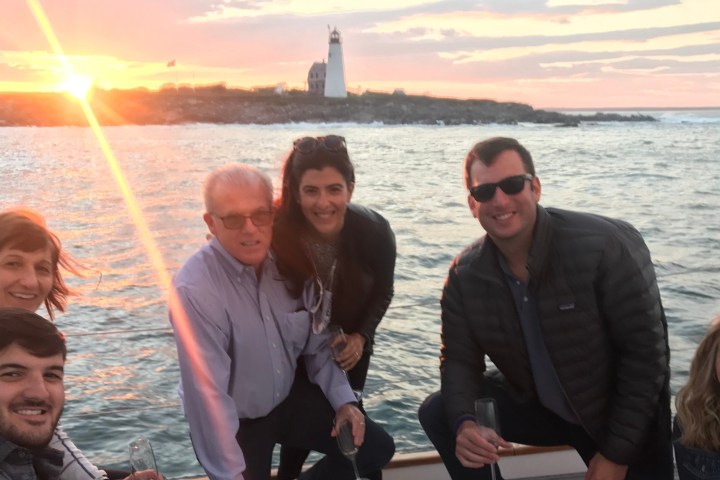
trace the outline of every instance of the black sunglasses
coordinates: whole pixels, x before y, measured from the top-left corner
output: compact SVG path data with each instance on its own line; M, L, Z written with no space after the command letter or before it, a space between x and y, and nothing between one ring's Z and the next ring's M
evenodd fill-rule
M309 154L314 153L317 149L322 148L328 151L333 152L346 151L346 143L344 137L335 135L327 135L329 136L307 137L297 138L293 143L293 150L305 154Z
M490 200L495 196L496 187L499 187L505 194L512 195L520 193L523 189L526 180L531 182L534 177L533 175L528 173L528 174L519 175L508 177L496 183L486 183L470 188L470 194L477 202L485 202Z
M244 227L248 218L254 226L259 227L267 226L272 222L274 214L273 210L259 210L247 215L233 214L223 217L219 217L226 229L240 229Z

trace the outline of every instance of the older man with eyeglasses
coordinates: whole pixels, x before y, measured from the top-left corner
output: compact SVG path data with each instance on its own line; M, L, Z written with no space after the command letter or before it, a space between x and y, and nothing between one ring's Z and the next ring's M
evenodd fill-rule
M181 370L181 394L194 448L201 464L211 479L265 480L270 478L273 449L277 442L325 453L326 457L300 478L354 478L351 464L337 448L334 423L351 422L355 445L360 446L357 461L361 471L372 471L385 465L394 454L394 443L387 433L361 413L346 377L333 359L326 332L316 334L311 331L311 317L302 298L292 296L270 251L273 217L271 180L264 174L250 165L235 164L219 168L208 176L204 184L205 221L213 238L184 264L174 278L170 309ZM299 356L304 358L310 378L321 387L322 393L292 384Z
M509 441L534 445L572 445L588 466L586 480L620 479L668 480L674 478L670 434L669 355L667 326L650 254L639 232L626 222L596 215L539 206L541 188L530 153L516 139L497 137L476 144L466 156L465 175L470 210L487 234L460 254L451 265L442 296L441 393L431 395L419 409L420 422L440 454L453 479L489 479L498 459L498 447L510 447ZM474 401L483 397L495 400L501 432L481 427L475 420ZM500 372L486 373L486 354Z

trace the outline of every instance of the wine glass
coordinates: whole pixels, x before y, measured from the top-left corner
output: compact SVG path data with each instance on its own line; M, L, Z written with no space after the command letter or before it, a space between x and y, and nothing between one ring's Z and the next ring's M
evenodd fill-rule
M337 430L337 434L336 438L338 443L339 448L343 455L351 461L353 467L355 478L357 480L368 480L365 478L361 478L358 471L356 463L356 456L358 452L358 448L355 444L352 432L352 424L348 421L344 421Z
M482 398L475 401L475 416L477 425L485 427L494 431L498 435L500 435L499 425L495 400L492 398ZM489 465L491 469L491 474L492 480L496 480L495 463ZM497 447L497 442L493 439L488 439L488 441Z
M142 436L129 443L129 457L131 469L131 472L133 476L137 473L143 471L151 470L157 473L158 477L159 475L153 450L150 441Z

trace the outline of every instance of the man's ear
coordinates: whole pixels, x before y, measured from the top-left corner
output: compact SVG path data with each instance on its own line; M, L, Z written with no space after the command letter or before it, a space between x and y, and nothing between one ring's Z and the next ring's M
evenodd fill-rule
M203 216L203 219L208 227L208 228L212 234L213 235L217 236L217 230L215 222L215 218L210 213L206 212Z
M467 199L469 208L473 217L477 219L478 218L477 211L477 204L478 202L471 196L473 195L468 194Z
M535 200L535 201L539 203L541 195L541 184L539 178L535 175L531 181L531 189L534 194Z

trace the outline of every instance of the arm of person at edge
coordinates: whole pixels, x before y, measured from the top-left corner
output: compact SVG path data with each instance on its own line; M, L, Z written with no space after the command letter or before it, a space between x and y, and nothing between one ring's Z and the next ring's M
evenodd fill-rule
M95 480L107 478L106 472L95 467L74 444L59 424L55 430L48 446L52 448L63 452L63 470L59 480Z
M225 317L221 300L197 302L190 288L178 287L177 293L185 310L191 331L183 330L194 341L195 345L189 344L179 332L174 313L170 312L178 352L183 392L183 405L190 430L193 447L200 463L211 480L242 480L246 465L242 451L235 437L239 427L239 420L234 400L228 393L232 359L227 352L229 340L216 321ZM213 295L209 288L199 293L204 296ZM200 365L191 360L196 357L203 359Z
M332 352L329 346L330 336L327 330L319 334L310 334L308 341L302 353L310 380L319 386L336 412L335 425L340 425L345 421L351 422L355 445L359 446L363 443L365 430L364 416L357 406L356 398L345 374L332 357ZM334 425L330 434L334 437L337 433Z
M481 396L481 384L486 367L484 359L485 354L481 346L475 342L462 306L462 296L456 271L458 267L456 259L450 269L441 299L442 319L441 374L442 394L445 400L447 417L451 427L456 433L456 455L461 464L468 468L478 468L498 461L497 447L512 448L511 444L491 430L477 425L474 420L474 401Z
M346 334L347 344L336 360L344 370L352 370L362 356L364 351L371 350L376 329L387 310L394 294L394 271L396 259L396 243L394 234L388 222L383 217L383 223L378 223L375 231L362 233L374 240L373 245L369 250L367 260L373 273L373 287L360 313L361 320L358 332Z
M655 273L649 252L639 233L632 227L626 224L614 239L617 245L607 249L598 273L600 308L606 321L615 357L616 386L609 402L611 409L608 417L606 434L597 454L590 461L585 480L614 479L624 479L629 465L639 452L646 439L640 436L651 430L649 426L657 412L665 377L668 373L668 358L666 332L663 322L663 313ZM629 432L624 418L633 418L637 427Z
M95 467L82 453L74 444L67 435L62 428L58 425L48 446L52 448L63 452L63 470L60 476L60 480L84 480L88 479L99 480L105 480L108 478L106 472ZM135 473L128 476L123 480L165 480L156 471L150 470Z

